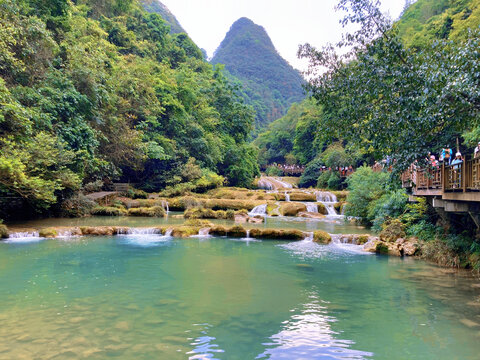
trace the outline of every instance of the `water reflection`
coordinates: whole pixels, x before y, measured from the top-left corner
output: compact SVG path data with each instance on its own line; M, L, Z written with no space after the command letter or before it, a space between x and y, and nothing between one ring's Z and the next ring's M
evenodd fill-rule
M338 339L335 337L341 334L331 329L331 323L336 322L336 318L328 315L327 306L323 305L319 299L316 291L312 291L309 296L309 300L300 310L296 309L290 310L294 313L288 320L284 321L280 332L270 337L271 341L263 344L267 347L266 351L258 356L257 359L364 359L372 357L373 353L363 351L355 350L351 348L355 343L354 341Z
M208 332L211 326L208 324L194 324L194 326L199 326L203 328L201 331L201 336L197 337L190 345L194 346L194 350L187 352L187 354L191 360L195 359L199 359L204 360L204 359L219 360L213 356L216 353L223 353L225 350L220 349L218 344L213 343L216 337L208 336Z

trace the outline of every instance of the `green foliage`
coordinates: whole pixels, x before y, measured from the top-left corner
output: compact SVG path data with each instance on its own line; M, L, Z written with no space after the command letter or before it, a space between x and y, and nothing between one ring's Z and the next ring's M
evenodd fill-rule
M382 230L379 235L380 240L387 242L394 242L400 238L405 238L406 235L405 230L405 225L398 219L393 219L387 221L382 224Z
M318 158L309 163L305 169L305 170L300 179L299 186L300 187L312 187L316 185L318 180L321 173L320 169L322 168L323 164L323 163L322 159ZM328 184L328 179L327 182Z
M147 207L131 208L127 211L129 216L145 217L164 217L166 214L164 209L160 206L155 206L151 207Z
M338 46L351 49L343 55L336 54L331 46L318 51L308 44L300 47L299 54L310 60L313 69L326 68L320 76L312 78L309 88L327 115L320 124L319 131L332 138L341 138L356 148L370 149L378 160L389 155L396 160L396 168L407 168L413 161L423 159L429 151L433 152L450 143L463 132L479 126L478 97L478 76L479 66L477 50L480 45L478 30L472 30L457 42L439 41L424 48L407 48L390 23L379 11L376 0L340 0L338 9L347 11L343 24L353 23L357 25L358 31L347 35Z
M1 220L0 221L0 239L3 238L8 238L9 234L7 226L3 224Z
M273 166L271 166L267 168L265 172L267 176L271 176L278 177L283 176L283 172L279 167Z
M241 18L234 23L214 55L211 64L225 64L226 70L241 81L244 97L247 103L253 106L256 111L256 128L263 128L271 122L283 116L293 102L298 102L304 98L302 87L303 80L301 75L288 64L277 52L265 30L246 18Z
M480 2L477 0L418 0L407 9L403 14L401 18L395 25L400 37L408 47L423 47L427 46L434 41L440 39L447 39L458 40L465 36L466 30L477 28L480 24Z
M169 27L159 14L144 11L136 1L107 0L103 1L84 0L78 1L2 0L0 16L0 175L0 193L16 194L38 208L46 208L55 203L58 196L69 198L81 185L101 180L141 183L145 190L156 191L185 182L192 182L200 192L220 183L222 178L216 174L227 176L235 183L235 175L240 174L239 183L246 184L258 174L258 169L252 162L256 157L255 150L245 144L254 122L254 111L244 103L238 90L220 69L215 69L203 60L203 54L186 34L169 34ZM232 151L240 154L235 170L231 159Z
M383 225L390 219L399 217L404 214L407 208L408 201L408 197L404 189L389 190L379 198L370 204L368 212L368 218L372 219L373 227L377 231L381 229ZM409 213L410 222L416 217L414 213Z
M98 216L124 216L128 214L128 212L124 209L116 207L108 207L97 206L91 210L91 215Z
M388 183L389 175L383 172L374 172L370 167L364 166L357 169L358 170L347 179L349 193L346 200L347 204L345 210L346 215L360 218L362 222L371 225L376 216L376 204L381 204L385 200L380 200L387 192L386 188Z

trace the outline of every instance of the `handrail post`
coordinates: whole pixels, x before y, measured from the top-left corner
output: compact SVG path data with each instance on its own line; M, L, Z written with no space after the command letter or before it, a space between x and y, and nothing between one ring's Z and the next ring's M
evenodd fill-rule
M461 180L463 192L466 192L466 160L464 160L462 164L462 178Z
M446 188L445 177L445 164L446 163L442 162L441 175L441 180L440 178L442 193L444 193Z

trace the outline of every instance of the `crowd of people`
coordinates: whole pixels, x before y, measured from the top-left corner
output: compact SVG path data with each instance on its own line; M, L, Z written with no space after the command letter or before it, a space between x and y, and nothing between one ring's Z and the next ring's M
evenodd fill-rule
M459 164L464 163L465 159L461 152L457 151L453 157L453 151L450 147L446 147L442 149L442 150L439 156L438 161L435 155L429 153L427 158L427 162L433 167L438 167L443 163L444 165L453 166L457 168L459 167ZM473 158L480 158L480 141L474 149Z

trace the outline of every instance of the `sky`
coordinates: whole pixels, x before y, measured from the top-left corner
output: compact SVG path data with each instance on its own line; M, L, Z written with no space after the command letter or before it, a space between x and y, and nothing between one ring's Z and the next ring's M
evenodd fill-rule
M176 17L179 22L196 44L207 51L208 56L211 57L234 22L241 17L247 17L255 23L264 27L280 55L284 58L294 67L300 70L306 70L306 60L299 60L296 55L299 45L307 42L319 48L329 42L335 42L340 39L343 30L338 20L343 16L334 10L337 0L160 0ZM394 19L398 18L405 4L405 0L382 0L382 10L390 15Z

